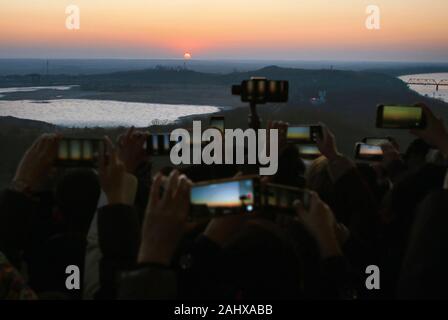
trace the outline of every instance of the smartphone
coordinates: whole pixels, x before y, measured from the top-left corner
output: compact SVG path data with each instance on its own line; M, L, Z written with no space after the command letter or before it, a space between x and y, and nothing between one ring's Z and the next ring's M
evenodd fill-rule
M300 158L307 160L313 160L320 157L322 155L320 151L316 145L299 145L298 148Z
M383 138L377 137L367 137L362 140L363 143L370 145L375 145L380 146L388 143L392 143L393 141L391 137L381 137Z
M422 129L426 128L427 123L424 111L421 107L417 106L389 105L379 105L377 109L377 115L376 124L377 128L394 129Z
M225 117L223 116L212 116L210 119L210 121L209 126L212 127L219 129L222 132L224 132L225 128Z
M288 81L269 80L263 77L253 77L249 80L245 80L239 85L232 86L232 94L241 96L241 100L244 102L249 102L262 104L270 102L287 102L289 93L289 85Z
M372 145L364 143L357 143L355 147L355 158L359 160L370 161L382 161L383 159L383 152L381 146L377 145Z
M99 158L101 154L104 154L105 150L104 142L102 139L88 138L62 138L58 144L58 150L56 160L56 165L63 167L97 167Z
M317 142L317 139L323 137L323 133L322 126L318 125L307 125L303 126L294 126L288 127L287 134L287 138L288 142L295 143L313 144Z
M154 156L158 156L169 155L172 147L174 146L175 142L170 141L170 134L168 133L163 133L159 134L152 134L148 135L147 142L146 140L145 148L148 154Z
M215 180L199 183L192 186L190 194L191 214L191 219L208 219L217 216L221 216L239 214L249 214L254 212L259 206L260 201L259 186L259 178L255 176L248 176L222 180Z
M310 195L308 190L301 189L288 186L281 185L275 184L267 184L263 189L261 201L261 206L264 208L268 208L273 209L277 212L283 212L281 213L291 212L295 213L295 208L294 204L296 200L300 200L307 211L310 207Z

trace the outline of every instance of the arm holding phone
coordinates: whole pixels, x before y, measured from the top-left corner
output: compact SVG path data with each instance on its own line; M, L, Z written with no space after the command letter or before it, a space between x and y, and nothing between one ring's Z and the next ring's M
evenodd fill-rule
M121 278L119 299L172 299L177 297L177 274L171 267L171 261L186 229L189 206L189 192L192 183L183 175L175 169L168 178L167 187L162 195L160 194L163 181L163 177L160 173L155 176L150 193L150 199L146 211L142 232L142 239L138 255L137 261L140 266L139 270L123 273Z
M422 139L432 146L437 147L447 160L448 158L448 132L446 128L442 119L436 117L429 107L422 103L415 105L422 108L425 115L427 124L426 128L420 130L416 129L411 130L411 133Z
M334 183L346 174L346 173L355 168L354 163L339 152L336 144L336 140L335 136L329 129L325 124L321 124L323 133L322 137L318 137L317 141L317 145L320 151L328 160L328 170Z
M57 144L59 136L52 134L44 134L37 139L25 153L17 169L10 188L4 191L1 197L0 206L0 249L8 258L10 262L19 268L22 261L21 254L20 254L24 247L26 238L29 233L31 226L30 222L38 203L33 199L32 195L38 188L42 178L49 174L56 156L57 148Z

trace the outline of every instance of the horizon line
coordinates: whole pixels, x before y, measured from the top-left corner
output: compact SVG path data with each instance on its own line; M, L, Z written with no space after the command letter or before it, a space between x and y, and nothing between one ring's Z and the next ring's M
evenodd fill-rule
M199 59L191 58L188 62L255 62L308 62L312 63L323 62L350 63L388 63L411 64L448 64L448 60L444 61L413 60L362 60L348 60L334 59L336 60L326 59L319 60L313 59L266 59L256 58L252 59L248 58L205 58ZM63 58L59 57L55 58L31 57L26 58L0 57L0 60L77 60L114 60L137 61L186 61L182 58L144 58L110 57L98 57L94 58L78 57L71 57Z

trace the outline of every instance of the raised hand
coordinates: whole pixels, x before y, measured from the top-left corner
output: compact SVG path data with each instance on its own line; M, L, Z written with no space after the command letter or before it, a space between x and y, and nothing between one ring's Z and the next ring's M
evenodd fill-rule
M388 167L392 162L399 160L401 160L401 156L399 151L396 147L395 145L390 142L388 142L381 145L381 148L383 152L383 159L382 164L384 167Z
M139 131L135 131L135 127L131 127L133 128L128 129L126 133L118 137L117 146L118 144L117 153L119 158L124 164L128 173L134 174L137 169L141 164L149 159L149 157L144 147L144 144L147 138L147 134Z
M322 137L317 137L317 145L320 151L328 160L332 160L341 155L338 150L337 148L335 136L328 128L325 124L319 123L322 127L323 135Z
M138 263L155 263L169 266L173 256L185 232L187 225L187 219L189 211L191 181L184 175L180 175L178 171L174 170L167 179L166 186L162 196L161 191L163 177L159 172L154 179L150 193L150 199L147 208L142 233L142 240L138 258Z
M25 153L16 171L13 182L19 192L28 190L31 191L35 190L41 181L42 178L48 175L56 158L60 136L55 134L44 134L37 139L33 144Z
M99 169L99 177L101 186L106 195L108 200L108 204L125 204L128 202L126 198L126 175L127 175L125 166L118 156L117 152L109 138L105 136L105 148L106 146L105 154L101 155Z
M322 201L316 193L310 191L310 207L307 211L300 202L297 206L297 213L299 220L315 238L319 246L322 258L342 255L342 250L341 252L338 236L340 239L340 232L338 224L331 209Z
M415 105L421 107L422 107L424 113L427 121L427 126L425 129L417 130L411 130L411 133L422 139L429 144L433 146L438 148L443 154L448 159L448 133L446 128L442 119L436 117L433 113L429 107L422 103L420 103Z

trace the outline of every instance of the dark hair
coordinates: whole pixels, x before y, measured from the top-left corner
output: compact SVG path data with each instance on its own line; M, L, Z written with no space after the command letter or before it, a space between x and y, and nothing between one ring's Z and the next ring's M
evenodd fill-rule
M409 146L404 156L404 159L406 163L410 169L413 169L422 165L426 162L426 157L431 148L431 146L421 139L415 139Z
M56 184L55 195L55 203L57 208L61 213L66 226L69 231L76 232L86 233L96 210L101 190L97 174L92 169L73 169L65 172Z
M290 145L284 149L282 153L279 155L278 170L273 178L273 182L276 183L295 187L304 188L306 183L305 182L304 174L305 172L305 165L301 158L300 160L298 149L294 145Z
M404 261L398 288L398 298L411 299L425 298L426 299L448 299L448 294L446 288L448 285L448 277L446 271L448 267L448 234L446 230L448 223L448 191L444 190L437 190L428 195L419 207L409 239L409 244Z

